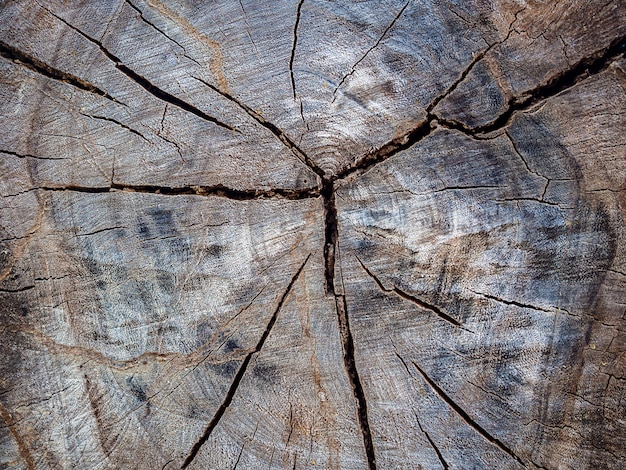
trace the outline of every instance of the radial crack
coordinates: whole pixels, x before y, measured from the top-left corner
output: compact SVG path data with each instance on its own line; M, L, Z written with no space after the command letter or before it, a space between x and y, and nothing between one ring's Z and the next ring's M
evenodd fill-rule
M0 149L0 153L1 153L13 156L21 159L25 159L30 158L40 160L66 160L69 158L63 157L47 157L37 156L30 154L22 154L8 150Z
M333 92L333 103L336 96L336 93L343 84L347 78L354 74L355 71L358 66L369 54L373 50L378 47L380 43L385 37L403 13L408 6L410 2L408 1L402 8L392 21L383 32L380 36L376 43L366 51L363 55L352 67L349 73L345 74L336 87Z
M161 89L139 74L127 66L117 57L104 47L101 42L93 38L49 10L46 9L49 13L70 28L98 47L107 58L114 63L116 68L130 79L139 85L152 95L162 101L169 103L202 119L218 126L234 132L241 133L237 129L209 115L187 102Z
M377 149L370 151L347 166L331 179L340 180L354 173L363 173L401 151L406 150L430 135L437 126L456 130L473 137L494 132L506 128L517 111L524 111L572 87L587 78L602 72L608 68L612 62L620 57L626 49L626 35L613 39L608 47L580 60L570 68L557 74L546 82L518 97L511 98L506 111L490 123L472 128L468 127L457 121L444 119L429 111L458 85L469 73L467 69L448 90L434 100L426 109L427 117L406 133L391 140ZM469 70L476 64L475 58L468 67Z
M294 101L296 100L296 90L294 74L293 70L293 66L298 38L297 32L301 14L301 10L304 0L300 0L296 12L296 17L293 30L293 41L290 59L289 66L293 97Z
M517 21L519 13L525 9L522 8L516 12L513 20L509 26L509 30L505 38L499 41L494 42L481 51L474 55L472 60L461 73L457 79L442 93L438 96L427 106L426 111L429 115L433 109L445 98L451 94L467 77L473 69L485 56L488 52L496 46L506 42L509 38L513 30L513 24ZM450 8L450 12L454 12Z
M429 135L433 130L430 121L424 120L408 132L393 139L377 149L370 152L352 162L334 176L332 180L340 180L356 172L362 173L382 162L401 151L411 147Z
M428 441L431 446L435 452L444 470L448 470L449 467L439 449L434 442L428 433L428 432L424 430L422 426L417 414L414 410L414 414L420 431L424 434Z
M98 120L102 120L114 123L115 124L142 138L145 142L150 142L145 136L138 131L112 118L107 117L103 116L92 115L80 112L81 115L87 117L92 118Z
M507 109L501 114L489 123L474 127L469 127L459 121L444 119L430 114L431 119L436 119L447 128L456 129L471 135L491 133L507 126L517 112L526 110L573 87L582 81L607 69L613 61L623 55L626 49L626 34L612 40L608 46L597 51L592 55L582 58L571 67L556 74L540 85L519 95L509 99Z
M301 150L295 142L287 136L285 132L272 123L263 118L260 114L228 93L197 77L191 76L195 79L232 102L243 110L258 123L269 130L303 163L319 176L324 179L325 174L323 170Z
M55 68L1 41L0 42L0 56L20 64L44 76L73 86L77 88L105 98L113 102L126 106L126 104L118 100L103 90L92 84L80 78L68 73Z
M522 154L519 150L516 143L508 131L505 131L504 134L508 139L514 151L523 163L525 167L528 172L544 179L549 182L549 180L546 176L542 175L535 171L531 169L526 160Z
M369 470L374 470L377 468L373 441L369 424L366 399L356 366L354 342L350 327L347 303L344 295L335 295L335 301L338 318L339 329L343 345L344 359L344 363L353 391L357 404L357 414L361 431L363 436L365 450L368 461L368 466Z
M220 184L212 186L185 186L177 187L150 185L133 185L113 183L113 185L101 187L92 187L76 185L54 186L41 186L37 189L48 191L69 191L89 193L106 193L120 191L163 195L168 196L193 195L206 197L211 196L223 197L228 199L237 200L280 199L296 200L314 198L319 197L319 192L315 189L296 190L279 188L270 190L258 190L256 189L244 190L235 189L226 187Z
M244 16L244 21L246 25L246 33L250 41L254 48L255 52L257 54L257 58L259 56L259 52L255 43L250 33L250 26L248 20L247 14L243 4L243 0L239 0L239 4Z
M140 9L129 0L125 0L126 3L139 14L140 19L145 23L154 29L170 41L174 43L183 50L186 55L186 49L177 41L171 37L167 34L161 29L147 19L145 17L142 10Z
M485 298L501 303L508 305L513 305L518 307L531 309L533 310L551 313L552 311L547 309L528 304L522 303L515 301L503 299L499 297L488 294L475 291L472 290L472 292Z
M249 353L241 364L222 403L207 426L204 433L192 448L180 469L188 467L194 460L203 444L208 440L211 434L220 421L235 395L242 379L253 356L261 351L275 324L279 313L285 301L308 261L311 255L309 254L294 275L280 299L276 308L254 350Z
M449 406L471 427L479 434L488 441L513 458L523 466L526 467L526 466L522 459L518 456L508 447L498 439L493 436L475 421L457 404L413 361L411 361L414 366L423 378L442 400Z
M325 272L325 285L327 294L331 293L335 294L334 278L336 251L336 246L338 238L338 232L337 211L335 201L335 195L333 182L324 180L321 193L323 198L324 216L325 235L324 250Z
M428 310L447 322L455 326L465 329L466 331L470 331L463 327L461 323L457 320L444 312L439 308L416 297L403 291L397 287L389 288L385 287L381 281L366 267L359 257L355 254L356 258L365 272L373 279L381 291L387 294L393 293L423 309Z

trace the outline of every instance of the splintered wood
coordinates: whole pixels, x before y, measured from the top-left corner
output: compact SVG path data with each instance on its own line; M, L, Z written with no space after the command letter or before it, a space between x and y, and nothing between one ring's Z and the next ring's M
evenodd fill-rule
M207 2L182 0L10 1L0 8L0 468L158 469L311 468L338 469L626 469L626 4L624 0L551 2L454 0L351 2L296 0Z

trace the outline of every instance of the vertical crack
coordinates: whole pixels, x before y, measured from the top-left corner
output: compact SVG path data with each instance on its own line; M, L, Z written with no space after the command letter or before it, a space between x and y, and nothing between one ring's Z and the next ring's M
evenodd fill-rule
M334 180L330 178L325 178L322 184L321 195L323 199L325 222L324 258L325 264L325 283L326 295L334 295L338 322L338 327L342 343L344 364L353 392L357 407L357 416L360 429L363 437L364 447L368 463L369 470L377 470L376 461L372 435L368 419L367 402L356 364L354 341L350 327L347 302L344 294L339 294L335 288L335 267L338 237L337 207L335 203Z
M325 272L325 286L327 294L335 294L334 278L335 264L335 255L338 236L337 213L335 202L334 183L330 180L324 180L322 186L321 193L323 200L325 223L325 237L324 250Z
M260 352L270 334L272 329L276 322L280 311L285 301L308 261L311 255L309 254L294 275L280 299L276 308L255 348L247 355L238 370L224 399L206 428L204 433L192 448L180 469L184 469L190 465L197 455L200 449L209 438L213 431L219 423L224 414L230 405L237 391L242 379L253 356Z
M296 16L293 32L293 43L290 58L289 66L293 97L294 101L296 100L296 91L294 74L293 69L293 65L295 57L295 53L298 39L297 31L301 15L301 10L304 0L300 0L300 1L297 7Z
M241 9L244 16L244 21L246 25L246 33L254 49L257 56L258 58L259 56L259 52L255 43L250 33L250 26L248 20L247 14L243 4L242 0L239 0L239 4Z
M335 294L335 301L339 325L339 329L343 345L344 358L344 362L357 404L357 414L360 427L363 437L364 445L368 463L369 470L377 470L373 441L368 419L367 403L356 365L354 351L354 343L350 328L349 321L348 309L345 295L339 295Z

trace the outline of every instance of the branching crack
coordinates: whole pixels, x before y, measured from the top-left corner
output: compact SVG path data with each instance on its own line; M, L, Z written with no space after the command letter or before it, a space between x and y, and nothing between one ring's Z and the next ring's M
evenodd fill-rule
M253 356L261 351L275 324L279 313L283 305L307 263L311 255L309 254L294 275L280 299L276 308L254 350L248 353L238 370L222 403L207 426L204 433L192 448L180 469L188 467L193 461L197 455L200 449L208 439L230 405L236 393L242 379Z
M460 76L447 90L432 101L426 108L426 118L409 131L404 134L393 139L382 146L362 156L342 169L331 179L336 180L345 178L354 173L363 173L401 151L411 147L427 137L438 127L459 131L474 138L480 137L507 127L517 112L527 110L540 103L571 88L582 81L607 69L613 61L619 58L626 50L626 36L622 36L613 40L610 45L579 61L571 67L555 75L544 83L520 96L510 99L506 111L488 124L470 128L457 121L443 119L432 112L435 106L453 91L467 76L471 70L490 48L496 44L492 45L476 56Z
M207 114L189 103L161 89L139 74L127 66L117 57L104 47L101 42L93 38L49 10L46 10L53 16L70 28L98 47L103 54L111 61L112 61L117 69L152 95L163 102L169 103L206 121L234 132L241 133L237 129Z
M474 127L468 127L459 121L443 119L429 113L431 119L436 119L445 127L458 130L471 135L486 134L502 129L510 123L516 112L526 110L573 87L582 81L607 69L613 61L619 58L626 50L626 34L614 39L608 46L587 57L581 59L569 68L556 74L546 81L535 88L526 92L522 95L509 98L507 109L500 115L489 123Z
M66 83L79 89L105 98L113 102L126 106L126 104L118 100L100 88L80 78L68 73L55 68L1 41L0 42L0 56L24 66L31 70L51 79Z
M199 81L209 88L232 102L244 111L257 122L275 135L299 160L319 176L324 179L325 175L323 170L301 150L297 144L284 132L275 125L265 119L257 112L228 93L197 77L191 77Z
M526 466L522 459L518 456L507 446L498 439L489 433L475 421L457 404L413 361L411 361L414 366L423 378L442 400L449 406L471 427L479 434L488 441L509 455L523 466L526 467Z
M626 51L626 36L617 37L606 47L572 65L531 90L510 99L504 112L489 123L471 128L461 122L442 118L433 112L438 104L456 90L491 49L511 36L517 12L505 39L491 44L476 55L453 83L424 109L426 116L407 132L392 139L380 147L361 156L335 174L328 174L313 160L283 131L256 111L227 92L225 86L217 87L197 77L193 77L249 115L254 121L268 130L305 165L321 179L321 184L315 189L255 189L243 190L228 188L220 184L212 186L185 186L133 185L113 183L103 187L90 187L77 185L51 186L38 188L47 191L73 191L87 193L103 193L123 191L165 195L217 196L235 200L270 199L304 199L321 197L323 202L325 231L324 248L325 293L334 297L343 351L344 365L356 400L358 422L362 433L369 469L376 469L376 460L365 395L356 365L354 339L351 332L346 296L335 289L335 266L339 234L335 187L335 182L351 175L363 173L396 154L413 146L430 135L437 128L455 130L474 138L489 138L492 133L506 128L517 112L528 110L540 103L569 89L587 78L603 71ZM209 438L230 405L253 357L261 351L275 324L282 307L311 256L310 253L291 279L255 348L247 352L223 400L200 438L191 449L182 466L183 469L190 465ZM159 100L177 107L198 117L230 131L241 133L237 129L211 116L189 103L161 89L126 65L98 41L44 7L53 16L96 46L119 71ZM0 56L18 63L46 77L60 81L126 106L103 90L73 75L63 72L0 41ZM444 392L416 363L412 362L416 369L438 396L481 436L524 466L524 462L509 448L479 425ZM395 295L433 313L446 322L470 332L460 322L437 307L396 287L387 288L357 257L358 262L383 293ZM378 39L354 64L348 73L342 77L333 92L333 102L339 89L373 50L378 47L408 7L408 0ZM296 87L293 67L298 39L298 29L304 0L298 1L293 32L293 41L289 63L293 100L297 99ZM506 304L546 312L553 311L474 291L482 297ZM185 48L145 18L141 10L128 0L124 1L140 15L142 20L183 49ZM416 415L419 427L435 451L443 467L447 469L448 465L427 432L422 427ZM89 116L95 119L110 121L147 140L141 133L114 119L101 116ZM546 178L531 170L511 139L511 143L530 173ZM465 187L447 187L440 191L492 187L488 186ZM1 151L20 158L39 158L34 156ZM523 198L518 200L530 200L555 205L535 198ZM9 275L6 268L0 280ZM398 355L405 367L409 370L403 359ZM304 121L301 101L300 112Z

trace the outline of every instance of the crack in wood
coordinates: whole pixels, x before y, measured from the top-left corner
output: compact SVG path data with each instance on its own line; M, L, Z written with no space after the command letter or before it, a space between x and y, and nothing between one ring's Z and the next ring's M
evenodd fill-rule
M334 185L332 181L324 180L321 193L323 199L325 235L324 246L325 288L327 294L335 294L335 288L334 284L336 252L338 236L337 213L335 198Z
M354 255L363 269L375 282L381 291L383 291L385 294L394 293L403 299L412 303L423 309L433 313L445 321L457 327L459 327L469 332L475 333L474 332L466 328L457 320L444 312L438 307L403 291L395 286L391 288L385 287L378 277L373 274L365 265L357 255Z
M209 88L235 104L243 110L258 123L270 131L305 165L322 179L326 178L325 172L303 151L299 147L287 134L275 125L264 118L257 112L225 91L199 78L192 75L192 78L202 83Z
M66 160L69 158L63 157L47 157L37 156L30 154L22 154L12 151L1 149L0 148L0 153L1 153L13 156L22 159L26 159L30 158L40 160Z
M103 116L87 114L88 113L79 112L80 115L91 118L97 120L101 120L111 122L136 135L137 135L145 141L149 143L151 142L142 134L138 131L126 125L121 122L111 118Z
M190 60L200 67L203 67L199 62L188 54L185 47L179 42L173 38L160 28L146 18L143 11L134 4L129 0L124 1L139 14L139 18L145 23L154 29L159 33L175 44L183 50L183 56Z
M512 198L494 199L494 202L502 203L503 202L535 202L537 203L555 207L564 208L560 204L556 203L549 202L539 198L525 197L518 197L516 198Z
M377 466L371 430L368 418L367 403L365 395L356 366L354 340L350 328L347 301L345 295L335 294L335 304L338 317L339 329L342 341L344 363L357 405L357 415L363 439L369 470L376 470Z
M458 121L441 118L432 111L444 99L457 89L476 65L495 46L505 41L510 36L518 11L505 39L492 44L476 55L455 81L425 108L426 118L404 134L394 138L380 147L356 159L335 174L327 174L279 128L248 106L225 91L199 78L193 77L243 110L259 124L274 134L299 160L320 177L321 182L316 189L294 190L281 189L263 190L239 190L227 188L222 185L173 187L150 185L127 185L112 183L109 187L55 186L39 188L51 191L73 191L89 193L104 193L118 190L153 194L215 196L238 200L274 198L289 199L322 198L324 210L324 271L326 294L334 296L344 355L344 364L356 399L358 419L370 470L377 468L372 436L367 413L367 403L356 365L354 340L350 328L346 296L335 291L335 267L338 238L338 224L334 183L351 175L364 173L399 152L408 149L430 135L437 128L456 130L475 138L506 128L517 112L524 111L569 89L589 77L606 70L614 60L621 56L626 48L626 36L617 37L605 48L579 61L567 69L558 73L539 86L509 100L506 111L487 124L471 128ZM181 468L186 468L194 459L228 408L253 356L261 350L275 323L281 308L309 259L310 253L291 280L255 349L247 353L222 403L209 423L204 433L192 448ZM49 13L92 43L112 62L119 71L157 98L226 129L240 133L237 129L210 116L194 106L163 90L127 66L98 41L72 25L46 8ZM68 84L126 106L99 88L79 78L56 69L0 41L0 56L17 62L42 75ZM469 425L484 438L524 466L524 462L509 448L470 418L416 363L412 362L423 378L443 401L447 403ZM450 324L465 329L460 322L438 308L395 287L388 288L357 258L362 267L383 292L395 294L435 314ZM352 67L350 72L343 77L333 92L333 101L338 90L370 52L378 46L408 6L408 1L375 43ZM289 66L293 98L297 99L293 66L298 37L297 32L304 0L300 0L297 7ZM550 312L544 309L476 292L483 297L510 305ZM443 467L447 469L447 464L431 438L422 427L416 414L418 425L435 451ZM147 20L139 9L127 0L128 4L138 12L142 20L182 48L180 44ZM110 118L89 116L94 118L111 121L144 138L142 134ZM36 157L4 151L18 157ZM528 171L540 175L530 170L525 160L520 156ZM465 187L445 189L470 189Z
M0 288L0 293L17 293L27 291L35 288L35 285L26 285L28 286L24 286L17 288L12 289L8 288Z
M220 197L240 201L266 199L276 199L297 200L321 197L319 191L315 188L298 190L277 188L269 190L255 189L244 190L229 188L220 184L209 186L196 185L175 187L155 185L134 185L113 183L109 186L95 187L73 185L59 186L38 186L38 190L61 192L65 191L89 193L99 193L128 192L172 196L192 195L206 197Z
M434 382L413 360L411 362L422 377L439 397L449 406L471 427L480 435L488 441L513 458L524 467L526 467L526 465L522 459L518 456L507 446L500 440L493 436L475 421Z
M590 56L583 58L571 67L555 75L544 83L518 97L511 98L506 111L490 123L484 125L471 128L457 121L444 119L433 113L432 109L454 89L459 83L436 98L426 108L426 118L406 133L391 140L377 149L365 154L346 166L330 179L334 181L343 179L352 174L361 174L398 153L411 147L430 135L438 127L459 131L472 137L478 137L504 129L518 112L527 110L538 104L571 88L582 81L607 69L613 61L623 55L626 50L626 35L614 39L607 47L598 51ZM463 79L468 75L469 69L460 74ZM474 59L467 68L470 69L476 64Z
M295 53L298 39L297 31L300 20L301 14L301 10L304 0L300 0L297 7L296 13L296 17L293 30L293 41L289 64L290 76L292 88L293 98L295 102L296 98L296 88L294 74L293 69L293 65L295 57Z
M624 54L626 50L626 34L613 39L609 45L589 56L583 58L570 67L556 74L543 83L533 89L527 91L521 95L510 98L505 111L489 123L474 127L469 127L459 121L443 119L433 114L428 113L431 120L437 120L441 126L451 129L455 129L471 135L487 134L505 128L511 121L517 112L527 110L536 105L573 87L582 81L607 69L612 62Z
M287 298L312 254L309 254L291 279L286 289L280 299L276 308L256 346L252 351L247 354L236 374L222 403L207 426L203 434L192 448L182 465L181 469L187 468L193 461L201 448L208 439L230 405L237 391L242 379L253 356L260 352L271 332L277 320L280 311Z
M54 17L98 47L103 54L112 62L117 69L156 98L167 103L171 104L204 120L226 129L238 133L242 133L233 127L213 117L202 111L193 105L163 90L155 85L146 78L127 66L116 56L104 47L102 43L71 24L51 11L46 9Z
M335 100L337 91L342 86L346 79L354 74L358 66L369 54L373 50L378 47L381 42L407 8L410 2L408 1L401 9L384 31L374 45L367 50L357 61L351 68L350 72L344 75L336 87L333 92L333 98L332 102L336 101Z
M422 426L417 414L415 411L413 411L416 421L420 430L425 436L431 446L435 452L444 470L448 470L449 467L441 452L432 439L428 433Z
M491 300L508 305L513 305L521 308L525 308L548 313L553 313L551 310L539 307L533 305L505 299L492 295L480 292L474 291L472 289L472 292L478 295Z
M433 109L444 99L453 93L466 78L476 65L484 58L487 53L495 47L507 41L514 30L513 27L518 18L519 13L523 11L526 8L522 8L515 13L514 18L509 25L509 29L505 38L499 41L494 42L478 53L473 55L473 59L454 82L442 93L438 96L429 104L425 110L427 114L430 114ZM455 13L451 8L451 12Z
M105 98L117 104L128 106L98 87L74 75L60 70L1 41L0 42L0 56L19 64L39 74L51 79L68 84L79 89Z

